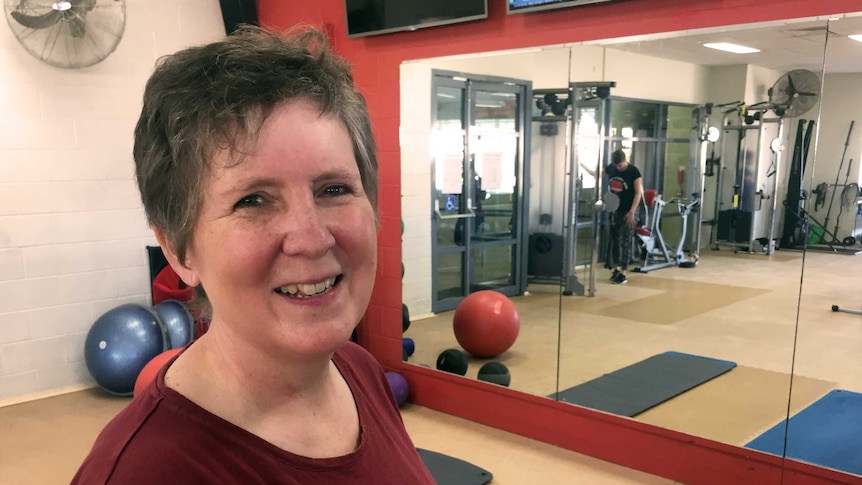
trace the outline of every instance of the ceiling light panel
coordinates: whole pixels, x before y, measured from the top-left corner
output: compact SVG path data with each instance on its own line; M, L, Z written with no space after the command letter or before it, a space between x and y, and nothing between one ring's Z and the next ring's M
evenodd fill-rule
M740 54L744 54L760 52L758 49L748 47L730 43L706 43L702 46L709 48L734 53Z

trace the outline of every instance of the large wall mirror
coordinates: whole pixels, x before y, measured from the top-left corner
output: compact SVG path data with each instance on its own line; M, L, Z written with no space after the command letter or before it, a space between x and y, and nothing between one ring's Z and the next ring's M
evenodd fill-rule
M858 437L862 404L862 372L858 349L862 338L862 304L859 288L859 271L862 267L860 240L862 233L862 193L858 190L862 177L862 133L858 124L862 110L862 63L859 54L860 17L832 19L828 24L822 97L819 104L820 116L814 164L807 168L804 190L811 196L802 206L804 218L814 232L805 251L794 360L792 397L804 395L805 378L816 378L831 384L827 392L806 408L792 412L786 426L786 456L862 476L861 442ZM772 436L766 434L757 445L767 448L775 445L775 429Z
M851 37L862 32L862 15L848 14L506 51L412 60L401 64L401 160L404 358L407 362L502 385L529 394L567 402L726 444L755 449L862 476L860 460L810 440L811 430L829 426L853 430L859 421L862 370L857 351L862 345L862 316L844 309L860 309L860 166L862 159L862 126L852 129L862 104L862 44ZM601 193L608 183L602 169L618 148L640 172L650 201L638 210L645 230L635 235L627 284L614 284L605 266L610 199ZM514 302L521 320L516 341L501 354L479 357L465 352L452 327L456 310L467 294L492 289ZM716 42L755 48L758 52L732 53L707 47ZM821 421L840 414L846 422ZM504 380L492 374L509 371Z

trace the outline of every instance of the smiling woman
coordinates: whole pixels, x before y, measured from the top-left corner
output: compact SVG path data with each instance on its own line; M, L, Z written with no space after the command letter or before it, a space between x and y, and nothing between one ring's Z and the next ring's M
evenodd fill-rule
M350 137L340 120L330 115L321 115L317 105L303 98L278 105L262 125L254 151L236 164L228 152L217 153L205 182L201 208L182 265L177 255L166 249L167 256L187 285L204 287L212 305L213 315L207 337L188 352L193 355L212 345L230 352L239 342L263 360L295 359L297 364L317 355L329 355L345 342L362 315L369 300L376 266L376 234L373 208L365 194L352 151ZM272 366L277 369L267 387L276 387L285 370ZM155 228L162 247L170 248L163 230ZM177 376L168 372L169 386Z
M146 212L170 265L185 283L196 288L198 308L209 316L209 330L172 360L103 431L72 483L167 483L434 483L405 430L384 370L367 351L348 340L368 307L377 266L376 154L364 101L354 88L347 65L327 49L325 36L313 29L282 36L248 27L219 42L182 51L160 62L146 87L143 109L135 133L136 173Z
M637 0L507 16L503 2L489 2L488 20L365 39L346 39L343 2L326 0L288 7L278 0L258 0L263 23L277 27L305 21L326 25L338 48L358 64L357 82L367 93L381 151L381 171L389 180L382 189L380 271L366 324L360 330L360 339L386 367L405 374L415 403L689 483L828 483L829 472L739 447L759 428L781 422L787 412L802 255L784 251L770 256L705 250L696 271L667 269L652 275L636 275L623 288L601 281L597 299L561 298L557 287L513 297L523 303L521 335L504 360L512 375L510 389L447 373L422 367L454 342L447 315L433 307L434 299L450 298L444 290L470 292L520 279L509 263L528 252L504 247L504 235L526 247L533 215L543 235L561 236L566 214L550 210L563 207L561 194L567 171L515 173L532 154L533 167L542 166L530 149L542 143L562 158L571 145L564 108L529 119L531 103L522 104L520 86L565 98L571 83L613 82L605 154L629 143L632 163L644 169L644 187L661 190L667 199L696 192L698 171L685 164L701 144L691 136L697 109L714 108L709 126L722 127L711 166L754 151L737 149L738 130L728 134L720 118L737 100L759 104L782 74L798 67L821 73L827 33L830 53L841 49L844 34L855 34L829 18L859 9L853 0L733 0L696 2ZM656 408L650 419L622 419L550 399L547 395L673 349L738 362L734 370L678 400L672 412ZM834 380L829 373L794 373L791 412ZM817 120L821 135L847 131L850 83L838 110ZM761 48L761 53L733 54L703 48L698 42L731 42ZM773 122L759 136L749 130L744 142L764 141L762 168L769 168ZM542 189L538 197L512 191L506 177L513 174ZM818 172L834 150L844 144L844 138L816 144ZM717 201L714 175L698 211L710 218ZM406 334L396 311L403 300L414 320ZM557 240L543 236L545 254L563 259ZM703 420L704 428L683 428L667 418ZM402 337L415 341L415 354L403 363ZM510 204L528 198L534 214L519 214ZM592 99L575 97L584 122ZM538 301L547 303L552 318L538 318ZM706 55L723 56L726 65L700 62ZM543 276L559 276L560 263L547 266ZM762 203L781 202L786 193L780 192ZM789 135L797 122L788 120L783 135ZM502 143L483 144L491 133ZM844 130L824 127L842 121Z

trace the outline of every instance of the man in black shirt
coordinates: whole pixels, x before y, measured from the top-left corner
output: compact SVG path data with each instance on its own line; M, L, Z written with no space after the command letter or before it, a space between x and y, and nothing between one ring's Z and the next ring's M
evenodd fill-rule
M622 150L615 150L611 156L611 163L606 169L609 185L608 190L619 198L619 204L616 210L612 215L610 229L610 266L614 270L610 281L615 284L623 284L627 282L626 271L631 255L631 244L637 220L637 209L642 197L643 191L641 174L638 168L628 162L626 155Z

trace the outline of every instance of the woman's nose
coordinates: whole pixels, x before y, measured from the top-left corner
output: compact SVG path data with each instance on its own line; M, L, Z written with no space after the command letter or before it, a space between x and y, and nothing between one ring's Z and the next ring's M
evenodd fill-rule
M304 204L303 206L290 208L285 218L285 227L283 232L282 251L289 255L303 255L313 257L318 256L328 251L335 244L335 239L329 227L327 216L320 208L313 204Z

